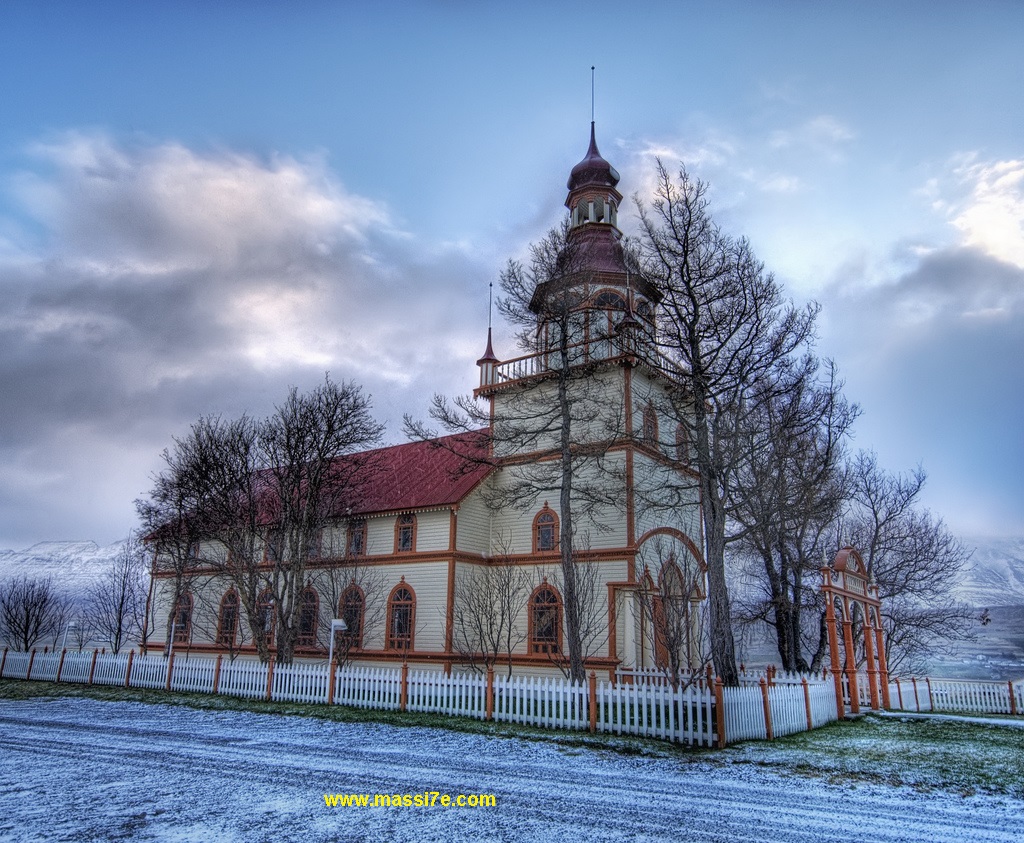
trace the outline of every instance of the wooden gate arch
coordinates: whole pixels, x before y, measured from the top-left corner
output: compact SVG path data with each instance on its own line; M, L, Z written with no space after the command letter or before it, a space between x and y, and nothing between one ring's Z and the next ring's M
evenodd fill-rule
M846 704L854 714L860 712L856 650L854 644L854 615L859 615L862 625L867 678L872 709L890 709L889 688L884 636L881 619L881 606L877 586L872 582L860 555L853 547L847 546L839 551L831 565L822 568L822 589L826 604L826 622L833 679L835 684L838 716L843 718ZM843 679L844 667L840 659L840 636L842 637L845 660L846 688L844 694Z

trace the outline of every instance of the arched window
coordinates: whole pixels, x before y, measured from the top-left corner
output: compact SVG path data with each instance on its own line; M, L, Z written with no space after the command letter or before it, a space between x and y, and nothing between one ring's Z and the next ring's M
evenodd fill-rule
M297 645L301 647L310 647L315 646L319 608L319 598L315 589L308 585L300 595L299 608L299 615Z
M415 597L411 588L404 583L404 579L391 593L388 604L388 625L386 645L388 649L397 650L412 650L414 642L414 631Z
M216 640L219 645L230 647L234 645L238 623L239 609L239 600L237 592L231 589L223 595L220 605Z
M396 523L395 548L395 553L412 552L415 550L416 524L416 519L414 515L410 514L399 516Z
M544 507L534 519L533 528L533 553L555 551L558 546L558 518L545 501Z
M658 441L658 427L657 416L653 406L649 404L643 408L641 437L644 443L651 446L656 446Z
M172 620L174 625L174 643L186 643L190 640L191 630L193 599L190 593L186 592L180 595L174 609Z
M560 653L562 613L562 605L560 597L553 587L545 583L536 589L530 599L529 610L529 632L530 652L535 653L555 654Z
M676 426L676 457L679 462L686 464L690 462L689 449L689 434L687 428L681 423Z
M265 589L259 596L257 603L257 616L259 627L262 631L264 638L269 642L273 637L275 620L274 609L274 601L272 593L269 589Z
M339 615L344 621L346 625L346 629L343 635L347 646L353 649L359 649L362 645L362 634L365 605L365 598L361 588L353 583L345 589L340 599L338 611Z
M351 557L360 557L365 553L366 547L366 535L367 533L366 522L362 519L350 521L348 528L346 547L347 555Z

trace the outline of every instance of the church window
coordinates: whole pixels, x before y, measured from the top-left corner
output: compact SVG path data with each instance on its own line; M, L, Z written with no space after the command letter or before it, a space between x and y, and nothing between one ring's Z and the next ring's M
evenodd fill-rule
M689 434L684 424L680 422L676 429L676 457L679 462L685 463L689 463Z
M347 645L355 650L362 646L362 633L365 605L365 598L361 589L353 583L344 590L339 605L339 616L344 620L346 627L343 637Z
M649 404L643 409L642 422L642 429L641 434L643 442L648 445L656 446L658 441L658 429L657 416L653 406Z
M395 552L398 553L415 551L416 519L414 515L410 514L399 516L396 525Z
M273 637L274 623L275 619L274 614L274 603L273 596L270 590L266 589L259 596L257 603L257 616L258 624L265 638L269 641Z
M191 630L193 599L189 593L185 592L179 596L173 613L174 643L186 643L190 640Z
M533 532L534 542L534 553L553 551L557 549L558 539L558 520L554 512L546 504L534 520L534 528Z
M238 622L239 610L239 603L238 594L233 589L226 592L223 596L220 604L217 634L217 643L223 646L230 647L234 645Z
M529 631L530 649L532 653L556 654L560 651L562 612L562 603L556 591L545 583L536 590L530 598Z
M278 562L283 560L284 556L284 534L282 530L274 528L268 531L265 541L266 558L268 562Z
M393 590L389 599L388 608L387 648L393 650L412 650L414 641L414 626L415 598L411 588L403 582Z
M366 537L367 529L365 520L359 520L353 521L349 524L347 536L347 555L351 557L357 557L361 556L365 553L366 545Z
M315 645L319 610L319 598L316 591L308 585L300 595L300 606L297 644L301 647L311 647Z

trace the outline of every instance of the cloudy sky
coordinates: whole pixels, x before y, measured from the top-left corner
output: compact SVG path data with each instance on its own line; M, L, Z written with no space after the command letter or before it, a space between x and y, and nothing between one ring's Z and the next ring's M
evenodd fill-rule
M134 526L133 500L145 492L162 450L200 414L266 413L291 385L311 388L325 373L362 383L397 443L404 411L423 417L431 393L471 390L486 333L488 281L564 213L565 179L586 149L591 108L590 66L597 65L596 114L601 151L620 170L624 194L645 193L656 156L709 182L717 219L732 233L745 234L794 299L821 301L820 350L838 360L851 398L864 407L854 446L874 449L893 472L923 465L929 475L926 503L958 531L976 536L1024 533L1024 132L1024 5L1018 2L747 3L227 2L5 2L0 5L0 548L22 548L42 540L116 540ZM499 332L498 355L512 356L511 343ZM628 231L635 217L627 207L619 220Z

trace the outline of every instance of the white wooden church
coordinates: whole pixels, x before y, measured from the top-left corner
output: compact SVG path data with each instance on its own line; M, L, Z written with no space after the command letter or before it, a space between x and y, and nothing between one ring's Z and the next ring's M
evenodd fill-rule
M447 671L462 670L474 662L464 591L491 586L482 573L499 567L516 573L506 650L495 667L521 673L550 673L564 667L565 637L560 556L560 487L549 470L559 449L558 433L541 424L535 437L502 438L500 431L527 412L559 401L553 371L558 330L544 306L545 296L570 294L574 312L570 365L578 370L569 387L573 404L574 496L571 500L574 551L587 575L584 651L587 671L612 672L666 664L674 656L682 667L698 665L702 648L699 610L704 590L699 493L687 452L687 436L666 403L668 372L652 346L659 293L628 269L620 242L618 173L599 153L592 123L589 148L568 179L569 244L579 263L556 291L538 288L531 308L538 316L534 343L522 356L498 359L489 334L474 396L489 407L495 435L483 460L474 459L475 439L467 434L379 449L374 455L380 468L354 505L323 533L314 563L313 575L301 597L298 658L327 659L334 618L345 620L346 659L363 665L407 664ZM173 618L175 651L253 655L234 591L214 577L196 584L174 604L170 576L156 561L149 609L151 628L160 633ZM657 622L669 603L685 616L683 638L658 635ZM530 477L537 478L534 494L504 494Z

